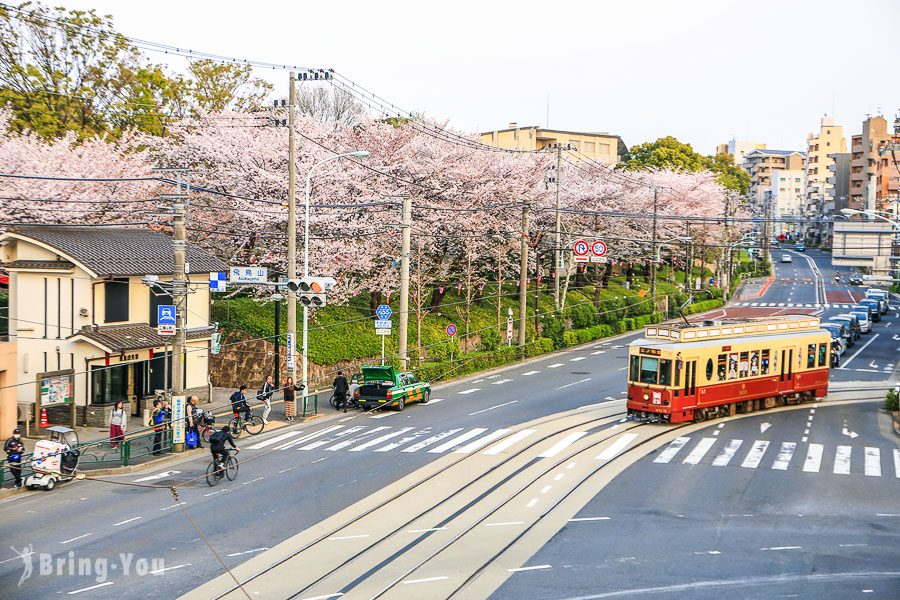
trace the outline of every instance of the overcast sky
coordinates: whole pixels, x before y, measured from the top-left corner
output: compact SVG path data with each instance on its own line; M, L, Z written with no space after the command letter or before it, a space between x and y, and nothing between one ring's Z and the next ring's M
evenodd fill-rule
M764 0L737 2L725 0L632 0L480 2L400 2L352 1L304 2L190 1L54 0L51 4L112 14L118 31L129 36L212 52L267 61L333 68L405 109L420 111L467 131L503 128L510 123L547 125L547 97L550 127L582 131L606 131L621 135L628 146L671 134L706 154L731 137L766 142L770 148L804 148L806 133L815 130L823 113L834 115L848 136L859 131L866 114L880 111L891 121L900 104L900 2L896 0ZM280 93L286 88L286 73L261 70L258 74L276 84ZM176 59L153 53L151 58L183 69Z

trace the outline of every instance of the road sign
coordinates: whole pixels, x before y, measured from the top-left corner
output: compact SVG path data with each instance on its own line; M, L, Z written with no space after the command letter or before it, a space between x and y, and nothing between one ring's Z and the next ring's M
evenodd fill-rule
M588 262L588 255L590 248L589 244L584 240L578 240L573 244L574 262Z
M295 369L295 355L296 353L295 334L289 332L286 335L286 369L292 373Z
M173 438L172 440L174 444L183 444L185 440L185 411L186 397L183 395L174 395L172 398L172 407L171 422L173 433Z
M175 325L157 325L157 334L161 336L170 336L175 335L176 331Z
M386 320L390 319L393 313L391 307L386 304L382 304L377 307L375 312L378 319L381 320Z
M389 319L375 319L375 329L392 329L392 321Z
M591 253L593 257L603 257L607 252L607 246L603 241L599 240L595 240L591 245Z
M236 284L259 283L266 283L268 276L267 267L238 266L230 268L230 282Z
M157 318L157 323L161 326L165 325L174 327L176 324L176 307L173 305L158 305Z
M457 332L457 328L455 324L452 323L447 325L446 330L447 335L451 337L455 336Z
M223 292L227 291L227 274L224 272L214 272L209 274L210 280L209 284L211 292Z
M388 328L377 328L379 329L375 329L376 336L377 335L384 336L388 336L392 334L392 329Z
M506 333L507 341L511 341L513 336L513 322L511 318L507 320L507 326Z

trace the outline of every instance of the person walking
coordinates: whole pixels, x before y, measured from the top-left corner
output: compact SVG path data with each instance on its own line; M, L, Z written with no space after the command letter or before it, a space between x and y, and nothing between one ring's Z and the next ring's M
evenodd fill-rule
M295 385L292 377L287 377L284 382L283 387L283 391L285 411L285 416L288 421L294 421L296 414L296 397L297 387Z
M124 409L124 402L120 400L115 403L113 410L110 412L109 428L110 426L110 444L113 449L117 449L120 442L123 440L127 425L127 416Z
M10 438L5 441L4 450L6 452L9 469L15 480L15 488L22 488L22 469L21 467L22 457L25 451L25 446L21 439L21 429L15 428Z
M196 448L203 448L199 430L200 421L203 411L198 407L199 397L195 395L189 398L186 410L187 430L196 434Z
M257 399L261 401L264 405L262 416L263 422L269 424L268 417L271 412L271 399L275 389L272 375L268 375L258 393Z
M162 407L162 403L159 399L153 400L153 410L151 414L149 423L153 428L154 432L153 441L153 448L152 453L159 456L162 452L166 413Z
M349 385L345 376L343 376L342 371L339 370L336 377L333 382L333 387L336 398L337 409L339 410L343 409L343 412L347 413L347 394L349 390Z

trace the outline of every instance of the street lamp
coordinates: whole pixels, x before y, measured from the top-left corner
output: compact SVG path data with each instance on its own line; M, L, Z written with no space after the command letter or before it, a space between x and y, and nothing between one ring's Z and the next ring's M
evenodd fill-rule
M343 158L366 158L371 154L364 150L360 150L336 155L314 164L307 173L306 181L304 207L304 239L303 262L303 277L309 277L309 230L310 208L311 182L313 172L321 165ZM308 386L308 330L309 312L308 305L303 305L302 347L302 379L303 409L304 415L307 408Z

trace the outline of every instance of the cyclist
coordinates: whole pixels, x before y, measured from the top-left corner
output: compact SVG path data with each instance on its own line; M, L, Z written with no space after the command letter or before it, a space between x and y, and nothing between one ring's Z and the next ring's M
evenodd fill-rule
M209 441L210 445L210 450L213 460L221 467L230 452L226 447L226 443L230 444L235 453L241 452L237 447L231 434L229 426L225 425L222 429L216 432L211 436Z
M241 385L238 391L232 394L229 400L232 406L232 410L236 414L243 412L244 417L244 421L250 421L251 417L251 409L248 403L247 403L245 391L248 389L246 385Z
M336 377L333 382L333 387L337 406L335 407L339 410L343 409L343 412L347 413L347 394L349 390L349 385L345 376L343 376L342 371L339 370Z

